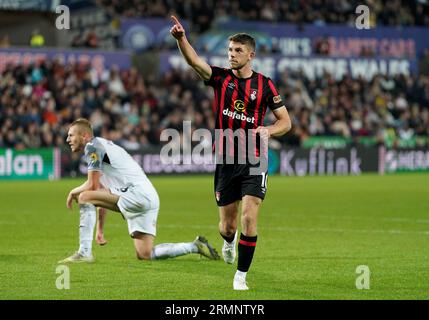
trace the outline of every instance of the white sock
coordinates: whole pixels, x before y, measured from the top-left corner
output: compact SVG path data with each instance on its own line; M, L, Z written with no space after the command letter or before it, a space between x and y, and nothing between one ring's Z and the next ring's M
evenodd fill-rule
M165 243L157 245L153 248L152 253L152 260L171 258L188 254L193 253L198 253L198 249L195 243L190 242L188 243Z
M241 278L246 279L247 272L244 272L237 270L234 278Z
M96 209L94 205L90 204L80 204L80 217L79 234L79 238L80 246L78 252L84 256L90 256L92 253L92 247L93 235L96 222Z

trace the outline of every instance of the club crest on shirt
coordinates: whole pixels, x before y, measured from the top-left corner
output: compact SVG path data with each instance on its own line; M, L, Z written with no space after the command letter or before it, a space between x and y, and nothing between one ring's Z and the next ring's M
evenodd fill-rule
M275 96L273 98L273 102L276 103L280 103L282 100L280 95Z
M90 154L89 157L90 158L92 162L97 162L99 160L98 155L94 152Z
M252 101L256 99L257 97L257 90L255 89L251 89L251 93L250 97Z

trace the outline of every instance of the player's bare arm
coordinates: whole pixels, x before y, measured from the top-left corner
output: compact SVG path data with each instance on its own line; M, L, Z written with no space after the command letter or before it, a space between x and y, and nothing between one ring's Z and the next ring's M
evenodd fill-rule
M285 106L283 106L274 110L273 111L273 112L276 118L277 119L275 123L269 126L265 127L261 126L256 129L256 132L262 134L268 134L268 138L273 136L276 137L281 136L287 133L291 128L291 121L287 110Z
M193 68L202 79L206 81L210 79L212 72L211 67L201 58L198 55L187 39L185 34L185 30L179 21L175 16L171 16L174 24L170 31L173 37L177 40L177 44L181 53L185 59L189 66Z
M67 198L67 203L66 201L67 208L72 209L72 204L73 200L77 201L78 199L79 194L80 194L85 191L91 191L98 190L100 187L100 180L101 172L99 171L88 171L87 181L86 181L81 185L71 190Z
M68 209L72 209L72 203L74 199L77 202L79 194L83 191L88 189L87 188L88 181L85 181L83 184L71 190L68 195L66 202L66 205Z

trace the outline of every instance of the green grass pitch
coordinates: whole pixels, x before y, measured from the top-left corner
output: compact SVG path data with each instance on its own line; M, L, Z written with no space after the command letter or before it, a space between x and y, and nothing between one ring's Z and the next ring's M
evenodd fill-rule
M94 246L95 264L70 265L70 290L56 289L57 261L74 252L78 246L78 207L70 213L65 206L67 192L83 180L66 180L51 182L0 182L0 299L241 299L429 299L429 174L399 174L386 176L368 175L357 177L314 177L298 178L274 176L269 178L267 197L260 212L258 230L258 244L248 278L249 292L233 292L232 281L236 266L200 258L195 254L167 260L146 262L136 260L132 242L127 233L126 223L118 213L108 213L106 225L107 247ZM218 212L213 197L211 176L189 177L151 177L160 195L161 209L158 221L156 243L192 241L198 234L204 234L220 253L222 242L217 230ZM356 289L356 267L365 264L370 270L370 290Z

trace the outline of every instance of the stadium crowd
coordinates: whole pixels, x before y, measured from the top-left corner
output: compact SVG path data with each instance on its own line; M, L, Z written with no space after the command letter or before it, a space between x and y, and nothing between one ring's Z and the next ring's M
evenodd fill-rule
M192 24L192 31L197 32L203 32L207 30L218 21L239 20L257 20L275 22L308 23L319 25L332 24L354 24L356 17L355 9L359 5L367 5L370 9L373 26L379 25L398 26L429 26L429 6L425 1L385 0L293 0L289 1L275 0L264 1L260 0L195 0L191 1L177 0L160 0L152 1L130 0L96 0L98 4L104 7L111 16L134 17L165 17L174 12L183 19L188 19Z
M87 65L63 65L55 61L47 61L30 66L8 66L0 77L0 146L21 149L54 146L67 148L65 141L68 123L79 117L88 117L94 125L96 134L110 139L131 150L160 144L160 132L166 128L183 129L183 120L191 120L193 127L214 129L214 118L211 91L207 89L192 71L186 72L171 71L158 78L154 76L143 77L134 69L120 71L114 68L99 75ZM417 135L429 137L429 79L428 75L412 76L399 76L392 78L379 75L369 81L347 77L337 81L329 73L316 80L308 80L303 74L284 72L276 82L293 121L293 130L280 142L297 146L310 136L339 135L345 137L356 137L375 136L381 140L396 138L408 139ZM267 122L274 120L268 116Z

